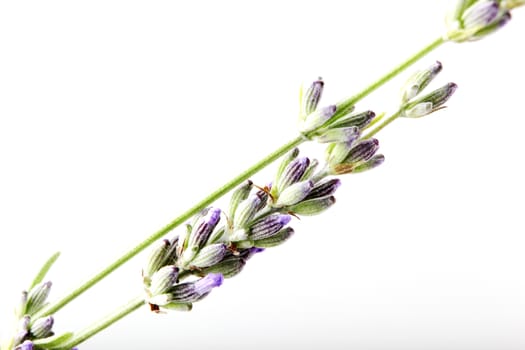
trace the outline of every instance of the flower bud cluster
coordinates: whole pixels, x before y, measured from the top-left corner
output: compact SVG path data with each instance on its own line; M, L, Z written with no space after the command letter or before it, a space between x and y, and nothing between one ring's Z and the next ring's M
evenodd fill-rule
M455 9L450 13L446 20L448 33L447 31L446 39L457 42L461 42L478 40L496 31L510 21L511 17L510 10L516 7L524 5L525 1L521 0L501 1L503 0L459 0L456 5Z
M440 62L436 62L426 69L417 72L410 77L402 89L401 96L401 117L416 118L425 116L438 110L444 108L444 105L453 94L458 86L454 83L449 83L423 96L418 96L442 70L442 66Z
M192 304L208 295L212 289L222 284L224 278L230 278L240 273L248 260L255 254L267 248L282 244L294 234L294 229L288 226L293 216L318 214L332 206L335 202L334 194L340 184L339 179L325 179L326 174L321 176L315 174L318 162L305 157L299 157L299 151L295 149L285 156L278 169L274 182L262 188L248 181L233 192L228 210L224 211L213 207L207 208L194 217L186 226L186 230L174 239L161 241L152 251L143 270L143 280L147 296L146 300L154 311L162 309L191 310Z
M35 315L47 305L47 299L49 295L52 284L49 280L35 285L27 291L23 291L19 304L16 311L18 322L16 329L16 333L12 341L15 350L20 350L45 349L50 348L51 344L58 345L60 339L57 338L52 330L54 322L53 316L49 316L35 317Z
M320 78L311 84L304 94L301 89L300 100L299 130L307 139L314 139L321 143L344 142L352 141L358 138L361 131L374 119L375 115L372 111L368 111L352 114L355 106L341 104L335 105L331 105L321 108L317 108L324 88L324 84Z

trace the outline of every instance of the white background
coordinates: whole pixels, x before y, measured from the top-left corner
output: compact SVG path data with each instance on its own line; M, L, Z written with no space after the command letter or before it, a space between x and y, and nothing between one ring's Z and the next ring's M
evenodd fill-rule
M51 299L59 298L221 184L295 135L298 84L322 76L326 82L325 105L353 94L442 33L446 1L401 1L185 2L91 1L1 2L0 11L0 319L5 329L20 290L26 287L41 263L57 249L63 253L49 276L54 282ZM423 59L414 68L424 67L439 58L445 68L432 87L454 80L460 87L446 110L420 120L400 120L378 135L387 162L370 173L344 177L336 206L324 215L292 222L297 234L290 242L253 258L240 276L227 281L189 313L152 314L145 307L82 345L82 349L258 349L269 348L308 349L523 349L525 345L525 254L523 139L523 103L525 10L520 10L504 30L478 43L448 44ZM141 292L140 275L142 255L56 314L56 331L77 330ZM359 110L392 111L407 72L358 105ZM303 148L304 154L322 156L323 146L313 145ZM252 179L262 185L272 177L273 167Z

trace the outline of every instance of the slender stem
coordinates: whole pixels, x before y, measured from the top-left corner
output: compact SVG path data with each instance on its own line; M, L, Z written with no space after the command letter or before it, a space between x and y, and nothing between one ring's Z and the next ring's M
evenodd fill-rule
M43 316L53 314L115 270L135 256L153 243L184 222L196 214L253 175L292 149L305 141L304 136L300 136L285 144L225 184L193 206L168 224L147 238L142 242L119 258L114 262L98 273L79 287L58 301L47 306L37 313L32 319L37 319Z
M225 194L262 169L295 147L305 141L305 136L300 136L285 144L269 155L251 167L246 170L192 207L164 227L147 238L142 242L76 289L58 301L49 305L36 314L32 319L52 314L56 312L125 263L156 241ZM443 38L438 38L402 63L357 94L342 102L339 107L351 106L366 96L400 73L421 58L445 42Z
M388 73L384 75L357 94L345 100L339 104L339 109L344 108L342 109L352 106L356 103L387 82L399 74L407 68L426 55L438 47L442 44L446 42L442 37L440 37L429 44L412 56L397 66Z
M72 338L67 341L60 349L68 350L88 339L121 319L139 308L144 305L144 297L138 297L131 300L127 303L100 320L80 331L75 333Z
M386 119L383 120L378 124L371 130L362 137L363 140L368 139L375 135L385 127L395 120L400 116L402 111L398 109L398 111Z

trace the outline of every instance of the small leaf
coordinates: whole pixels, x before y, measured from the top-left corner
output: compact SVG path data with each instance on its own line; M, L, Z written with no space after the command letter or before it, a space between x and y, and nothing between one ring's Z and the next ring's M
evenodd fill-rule
M39 272L35 277L32 282L28 290L32 289L37 285L41 283L52 266L58 258L60 256L60 252L57 252L49 258L41 268Z

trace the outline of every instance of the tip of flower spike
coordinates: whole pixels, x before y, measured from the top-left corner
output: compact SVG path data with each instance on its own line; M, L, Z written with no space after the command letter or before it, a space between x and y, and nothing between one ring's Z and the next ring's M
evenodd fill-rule
M286 214L284 214L279 217L279 223L284 226L285 225L287 225L291 220L291 216Z
M441 71L442 69L442 63L440 61L436 61L434 67L434 71L437 72Z
M256 254L264 251L266 249L262 248L254 247L249 249L251 254Z
M212 225L214 225L219 221L220 217L221 211L219 208L215 208L211 207L207 215L207 221Z
M218 273L211 273L207 275L207 276L203 278L203 280L206 279L206 283L208 287L209 286L210 290L212 288L221 286L224 280L224 278L222 274Z

